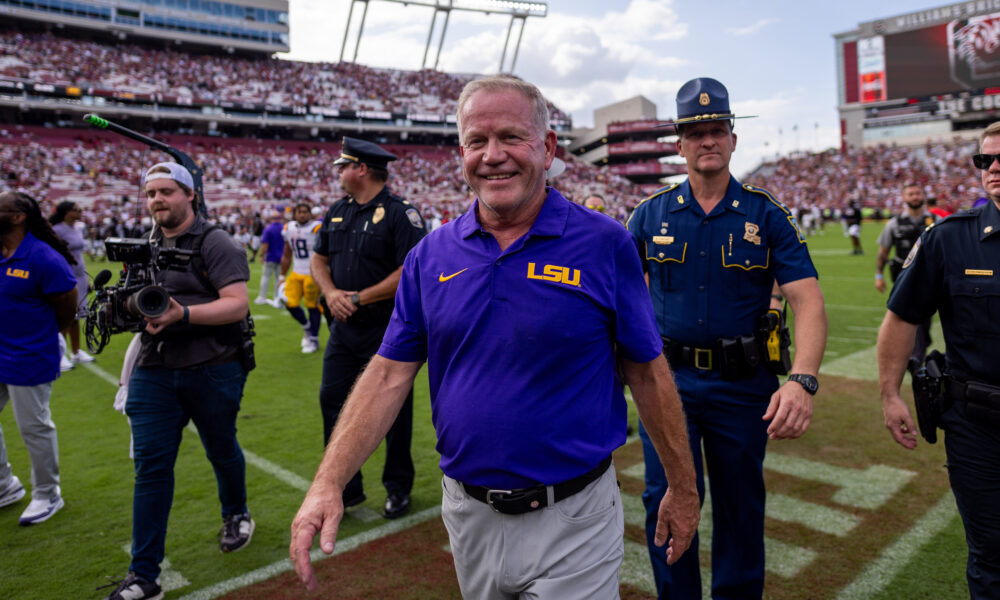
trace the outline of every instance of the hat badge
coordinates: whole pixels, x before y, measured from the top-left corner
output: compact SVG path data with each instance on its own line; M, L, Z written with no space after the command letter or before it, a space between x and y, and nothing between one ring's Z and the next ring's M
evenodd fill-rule
M704 92L702 92L699 97L699 104L702 106L708 106L710 103L710 99L708 93Z

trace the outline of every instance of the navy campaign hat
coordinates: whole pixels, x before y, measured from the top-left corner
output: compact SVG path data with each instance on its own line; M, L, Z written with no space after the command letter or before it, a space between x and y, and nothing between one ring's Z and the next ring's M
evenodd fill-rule
M395 161L398 157L386 151L374 143L345 136L343 142L341 156L332 164L339 165L350 163L362 163L377 168L386 169L388 162Z
M677 115L673 124L678 125L725 120L749 117L735 117L730 108L728 91L722 83L714 79L706 77L700 77L691 80L684 84L679 90L676 97Z

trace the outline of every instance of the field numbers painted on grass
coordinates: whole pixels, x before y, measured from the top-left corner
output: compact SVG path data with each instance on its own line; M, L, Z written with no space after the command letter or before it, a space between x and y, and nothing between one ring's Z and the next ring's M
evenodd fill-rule
M881 465L875 465L863 470L839 467L816 461L785 456L773 453L766 453L763 468L798 478L835 486L840 488L832 497L833 502L861 509L874 510L883 505L915 476L914 472Z
M854 508L875 510L884 504L915 476L914 472L878 465L863 470L838 467L819 462L772 453L767 453L764 463L765 469L802 479L837 487L830 500ZM860 523L860 518L848 512L779 494L768 494L765 510L767 517L779 521L799 524L816 531L843 538ZM818 555L815 551L765 536L765 567L768 572L787 578L795 576L814 561ZM622 570L622 581L648 592L651 582L645 581L650 571L647 553L630 550L626 541L626 560ZM626 523L645 529L645 510L640 497L622 493L622 499ZM711 492L707 490L698 531L702 544L710 544L712 531ZM620 475L640 480L644 479L644 464L640 462L620 471ZM709 594L711 575L707 569L703 569L702 577L705 594ZM629 563L639 559L638 565Z

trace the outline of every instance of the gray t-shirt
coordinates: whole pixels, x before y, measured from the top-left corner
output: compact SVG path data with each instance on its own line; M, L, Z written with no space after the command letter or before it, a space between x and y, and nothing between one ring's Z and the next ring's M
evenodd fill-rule
M222 326L185 325L174 323L155 337L143 332L143 345L136 364L145 367L188 368L236 360L239 347L237 324ZM181 305L188 306L207 303L218 298L217 290L237 282L248 281L250 273L245 252L225 230L217 229L207 234L203 240L200 255L205 271L205 278L212 286L207 288L201 278L194 273L194 264L185 270L167 269L158 273L157 280ZM188 230L173 238L165 238L158 229L154 238L164 248L192 249L197 238L210 225L199 216Z

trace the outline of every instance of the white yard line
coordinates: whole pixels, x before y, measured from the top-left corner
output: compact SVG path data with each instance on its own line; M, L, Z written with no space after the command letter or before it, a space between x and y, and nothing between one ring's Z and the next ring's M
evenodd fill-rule
M914 526L900 536L894 543L883 549L878 558L867 566L860 576L840 591L835 600L864 600L881 592L912 561L919 549L944 529L957 515L954 498L950 489Z
M441 509L438 505L360 533L345 539L338 540L332 555L326 555L318 547L312 550L310 557L312 563L353 550L366 543L403 531L440 515ZM179 600L209 600L266 580L283 573L294 570L290 559L286 558L242 575L208 586L184 596Z

